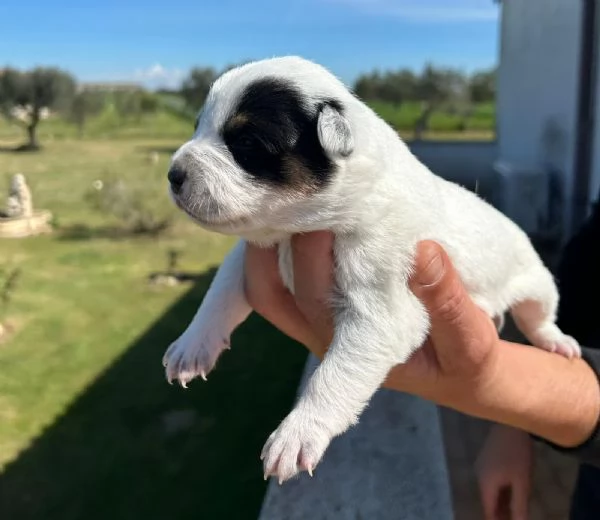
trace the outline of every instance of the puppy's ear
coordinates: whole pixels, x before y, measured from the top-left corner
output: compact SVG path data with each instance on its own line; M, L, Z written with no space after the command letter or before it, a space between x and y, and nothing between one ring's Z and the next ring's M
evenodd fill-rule
M325 103L319 110L317 128L319 141L326 153L332 156L340 156L345 157L351 154L354 148L354 142L350 126L347 120L338 108L329 103Z

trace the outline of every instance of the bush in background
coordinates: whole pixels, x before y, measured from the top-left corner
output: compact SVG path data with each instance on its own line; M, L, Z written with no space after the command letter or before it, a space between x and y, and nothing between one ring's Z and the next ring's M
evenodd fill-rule
M93 210L114 216L121 224L124 231L131 234L157 236L168 230L173 222L173 212L163 204L156 201L156 194L134 189L126 185L124 181L107 176L107 178L95 181L92 187L85 196L86 200ZM158 208L163 208L161 212Z

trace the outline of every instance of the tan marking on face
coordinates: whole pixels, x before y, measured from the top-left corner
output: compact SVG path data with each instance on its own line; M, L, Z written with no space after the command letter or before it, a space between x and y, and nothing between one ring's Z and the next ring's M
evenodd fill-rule
M228 129L232 129L239 128L249 123L250 123L250 119L248 113L238 113L227 121L227 125Z
M307 195L314 193L317 188L315 185L313 175L300 159L291 154L286 154L282 159L282 166L285 172L286 184L288 188L300 194Z

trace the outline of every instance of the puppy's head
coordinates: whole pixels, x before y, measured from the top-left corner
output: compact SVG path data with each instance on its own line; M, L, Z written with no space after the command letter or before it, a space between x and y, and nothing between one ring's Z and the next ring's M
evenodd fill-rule
M224 233L242 234L267 229L283 229L303 219L310 220L317 200L327 191L354 154L354 133L347 111L354 98L341 82L323 68L311 62L298 58L287 57L254 62L229 71L219 78L212 87L202 111L198 117L193 137L175 153L168 176L171 194L177 205L203 226Z

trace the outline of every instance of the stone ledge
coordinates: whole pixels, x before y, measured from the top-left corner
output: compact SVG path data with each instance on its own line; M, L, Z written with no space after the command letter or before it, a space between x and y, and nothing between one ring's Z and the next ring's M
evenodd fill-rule
M305 474L280 486L274 479L270 480L259 520L289 520L348 519L391 520L418 519L453 520L452 503L438 411L434 405L414 397L382 389L372 400L370 406L361 417L359 425L334 440L311 478ZM316 366L316 360L311 357L306 366L301 389Z

